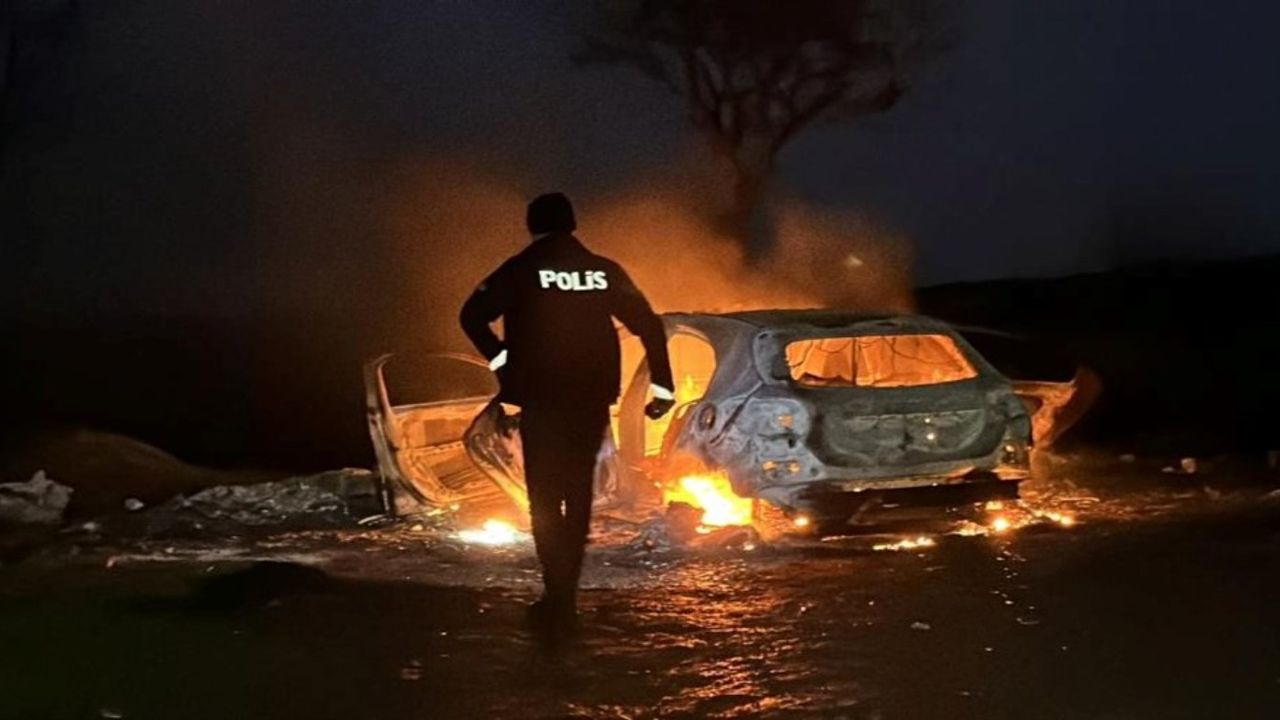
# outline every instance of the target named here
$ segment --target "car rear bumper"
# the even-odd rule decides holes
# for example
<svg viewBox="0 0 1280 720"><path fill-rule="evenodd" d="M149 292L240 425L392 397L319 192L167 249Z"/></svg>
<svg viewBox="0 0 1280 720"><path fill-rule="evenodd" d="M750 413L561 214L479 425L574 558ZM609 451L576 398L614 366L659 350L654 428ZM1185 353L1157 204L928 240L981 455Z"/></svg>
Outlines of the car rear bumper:
<svg viewBox="0 0 1280 720"><path fill-rule="evenodd" d="M793 530L821 535L872 532L944 532L960 520L976 520L977 508L983 508L989 501L1014 499L1018 497L1018 482L1001 480L987 475L964 483L934 486L847 492L815 488L799 497L798 506L781 511L792 519ZM803 529L795 524L795 518L807 518Z"/></svg>
<svg viewBox="0 0 1280 720"><path fill-rule="evenodd" d="M1008 483L1014 486L1031 475L1026 451L1020 448L1011 453L1002 445L988 455L974 459L939 462L903 467L849 468L821 464L810 468L806 476L798 473L794 476L765 478L757 486L756 496L784 508L800 508L808 504L804 498L834 494L855 494L882 491L897 491L969 485L977 483Z"/></svg>

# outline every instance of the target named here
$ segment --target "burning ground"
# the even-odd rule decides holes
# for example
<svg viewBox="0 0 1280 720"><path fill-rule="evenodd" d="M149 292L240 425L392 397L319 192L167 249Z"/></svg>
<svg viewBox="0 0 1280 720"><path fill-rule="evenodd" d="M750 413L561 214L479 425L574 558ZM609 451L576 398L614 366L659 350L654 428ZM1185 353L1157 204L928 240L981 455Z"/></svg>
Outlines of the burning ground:
<svg viewBox="0 0 1280 720"><path fill-rule="evenodd" d="M696 534L717 541L670 542L668 512L630 518L600 517L584 580L582 638L553 648L523 630L522 607L537 591L537 567L524 534L446 512L388 525L349 517L340 527L262 525L177 505L125 514L113 521L66 527L20 562L0 568L1 717L172 717L176 707L184 717L623 717L690 716L909 717L1271 717L1280 706L1280 652L1274 608L1280 597L1280 500L1230 468L1202 464L1195 474L1164 473L1155 465L1059 458L1050 479L1028 484L1021 501L981 508L986 520L915 533L820 540L799 537L764 540L733 528ZM186 515L219 524L215 534L174 519Z"/></svg>

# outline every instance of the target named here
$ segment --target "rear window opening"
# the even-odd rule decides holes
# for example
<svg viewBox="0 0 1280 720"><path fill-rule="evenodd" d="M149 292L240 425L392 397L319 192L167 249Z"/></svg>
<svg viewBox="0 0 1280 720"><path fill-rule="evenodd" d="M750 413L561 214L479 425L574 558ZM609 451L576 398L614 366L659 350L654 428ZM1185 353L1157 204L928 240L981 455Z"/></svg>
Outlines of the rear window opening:
<svg viewBox="0 0 1280 720"><path fill-rule="evenodd" d="M787 345L785 351L791 379L801 385L821 387L871 387L884 388L917 386L954 382L976 377L977 372L951 337L937 334L921 334L820 338L796 340Z"/></svg>

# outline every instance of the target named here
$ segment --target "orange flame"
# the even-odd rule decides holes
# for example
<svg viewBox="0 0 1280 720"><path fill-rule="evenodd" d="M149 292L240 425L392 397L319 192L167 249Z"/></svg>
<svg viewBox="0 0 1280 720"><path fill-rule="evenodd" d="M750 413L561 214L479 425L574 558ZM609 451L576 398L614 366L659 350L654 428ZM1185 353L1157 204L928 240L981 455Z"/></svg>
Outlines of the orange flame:
<svg viewBox="0 0 1280 720"><path fill-rule="evenodd" d="M509 545L519 542L526 537L513 525L504 521L492 518L485 521L480 529L466 529L455 533L458 539L468 543L494 546Z"/></svg>
<svg viewBox="0 0 1280 720"><path fill-rule="evenodd" d="M702 525L709 527L717 527L747 525L752 523L753 501L749 498L742 498L734 492L726 476L722 473L684 475L673 485L668 485L664 490L664 504L675 502L683 502L704 511Z"/></svg>

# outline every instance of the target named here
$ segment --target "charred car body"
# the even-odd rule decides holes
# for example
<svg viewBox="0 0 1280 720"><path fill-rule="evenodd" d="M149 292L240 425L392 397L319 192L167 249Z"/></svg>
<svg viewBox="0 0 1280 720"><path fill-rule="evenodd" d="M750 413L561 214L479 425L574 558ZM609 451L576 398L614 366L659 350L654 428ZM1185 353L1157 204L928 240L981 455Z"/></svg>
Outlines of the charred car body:
<svg viewBox="0 0 1280 720"><path fill-rule="evenodd" d="M651 385L638 338L622 338L624 387L598 465L599 503L641 503L654 487L689 472L723 474L737 495L764 501L771 509L837 523L886 503L886 498L948 493L958 488L1013 491L1029 474L1029 450L1035 437L1051 438L1054 431L1041 420L1060 412L1077 394L1077 383L1028 383L1024 391L989 364L956 330L937 320L916 316L865 316L818 310L663 315L678 397L675 412L655 422L642 413ZM391 405L378 359L366 368L371 431L381 470L395 495L430 504L480 501L499 492L521 504L524 500L518 436L503 435L495 418L498 409L484 396L434 403Z"/></svg>

